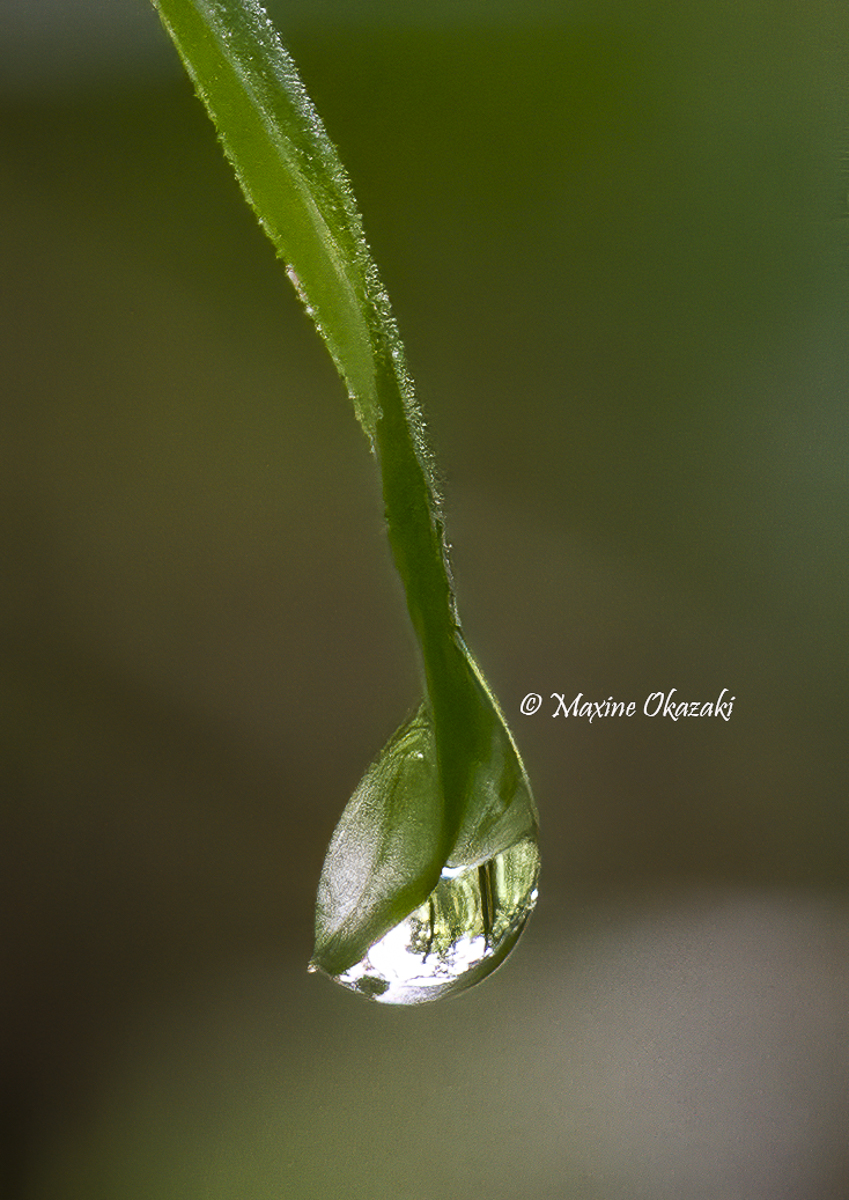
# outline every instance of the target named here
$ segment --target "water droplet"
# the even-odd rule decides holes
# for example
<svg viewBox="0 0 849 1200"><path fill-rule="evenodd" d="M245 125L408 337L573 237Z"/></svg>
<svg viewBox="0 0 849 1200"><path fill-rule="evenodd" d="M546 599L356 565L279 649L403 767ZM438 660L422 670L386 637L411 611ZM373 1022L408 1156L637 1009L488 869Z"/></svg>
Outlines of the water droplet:
<svg viewBox="0 0 849 1200"><path fill-rule="evenodd" d="M526 838L484 864L471 867L444 867L441 879L427 901L372 946L360 962L334 978L336 982L382 1003L411 1005L432 1000L470 988L498 967L515 945L536 903L540 860L536 839Z"/></svg>
<svg viewBox="0 0 849 1200"><path fill-rule="evenodd" d="M299 276L292 266L286 266L286 273L294 287L309 316L314 318L314 310L309 302L305 291Z"/></svg>

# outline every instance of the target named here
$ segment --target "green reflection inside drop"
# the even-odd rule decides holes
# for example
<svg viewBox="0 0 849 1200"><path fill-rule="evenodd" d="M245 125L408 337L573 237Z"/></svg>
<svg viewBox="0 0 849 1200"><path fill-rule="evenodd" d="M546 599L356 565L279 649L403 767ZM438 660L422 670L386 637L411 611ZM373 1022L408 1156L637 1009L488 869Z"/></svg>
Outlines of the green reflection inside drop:
<svg viewBox="0 0 849 1200"><path fill-rule="evenodd" d="M470 988L496 969L513 949L536 903L540 856L535 838L525 838L484 864L463 868L445 868L438 884L426 901L370 947L362 960L333 979L340 984L382 1003L408 1005L430 1001Z"/></svg>

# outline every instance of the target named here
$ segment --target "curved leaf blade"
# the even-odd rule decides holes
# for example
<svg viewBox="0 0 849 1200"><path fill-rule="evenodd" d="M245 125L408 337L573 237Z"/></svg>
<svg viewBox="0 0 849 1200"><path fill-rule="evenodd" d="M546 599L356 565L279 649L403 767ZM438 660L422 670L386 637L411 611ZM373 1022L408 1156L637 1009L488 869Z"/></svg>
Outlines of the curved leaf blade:
<svg viewBox="0 0 849 1200"><path fill-rule="evenodd" d="M213 121L245 195L276 248L345 381L364 430L373 442L379 410L375 381L377 344L385 338L401 347L380 281L367 246L348 178L289 56L262 7L253 0L153 0Z"/></svg>
<svg viewBox="0 0 849 1200"><path fill-rule="evenodd" d="M360 960L367 948L425 900L437 883L445 860L445 821L431 726L423 705L411 719L397 730L374 763L369 767L347 805L330 842L319 883L316 913L316 940L312 964L336 976Z"/></svg>
<svg viewBox="0 0 849 1200"><path fill-rule="evenodd" d="M348 178L290 58L257 0L153 0L213 121L247 199L274 244L348 388L357 416L380 463L388 535L422 653L427 699L414 717L397 731L356 789L333 835L319 887L314 964L335 975L357 962L370 945L418 907L436 887L443 868L471 868L488 862L526 838L536 845L537 814L524 766L497 703L462 638L455 604L432 461L394 318L367 245Z"/></svg>

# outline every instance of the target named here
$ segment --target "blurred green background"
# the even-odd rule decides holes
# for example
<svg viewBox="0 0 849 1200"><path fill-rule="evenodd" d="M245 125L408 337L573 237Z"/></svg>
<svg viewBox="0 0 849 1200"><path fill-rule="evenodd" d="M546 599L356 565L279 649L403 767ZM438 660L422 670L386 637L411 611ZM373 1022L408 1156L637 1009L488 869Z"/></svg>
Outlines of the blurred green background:
<svg viewBox="0 0 849 1200"><path fill-rule="evenodd" d="M140 0L35 0L0 10L3 406L0 451L2 786L2 1180L9 1200L316 1197L750 1200L847 1195L847 687L849 12L838 0L708 3L280 3L271 9L351 174L441 459L461 612L468 636L516 734L537 794L544 833L541 902L525 939L503 971L467 997L407 1013L370 1006L306 973L317 879L329 834L365 766L418 699L418 663L384 538L377 475L330 362L241 195L153 11ZM732 721L552 721L551 692L638 701L674 686L685 700L736 695ZM518 713L528 691L547 698L536 718Z"/></svg>

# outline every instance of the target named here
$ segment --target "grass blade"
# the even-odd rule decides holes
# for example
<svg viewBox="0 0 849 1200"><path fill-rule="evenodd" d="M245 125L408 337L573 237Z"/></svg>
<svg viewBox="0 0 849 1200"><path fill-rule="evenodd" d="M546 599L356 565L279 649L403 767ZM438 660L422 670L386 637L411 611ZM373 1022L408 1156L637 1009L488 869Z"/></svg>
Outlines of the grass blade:
<svg viewBox="0 0 849 1200"><path fill-rule="evenodd" d="M357 962L372 942L393 927L435 889L443 868L484 864L523 838L536 839L537 816L525 770L498 706L460 634L432 462L394 317L364 236L349 180L288 54L263 9L253 0L153 0L213 121L245 195L271 239L346 384L358 418L380 463L388 535L422 653L427 695L420 711L395 734L356 790L335 832L320 883L314 963L334 974Z"/></svg>

